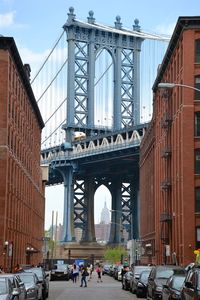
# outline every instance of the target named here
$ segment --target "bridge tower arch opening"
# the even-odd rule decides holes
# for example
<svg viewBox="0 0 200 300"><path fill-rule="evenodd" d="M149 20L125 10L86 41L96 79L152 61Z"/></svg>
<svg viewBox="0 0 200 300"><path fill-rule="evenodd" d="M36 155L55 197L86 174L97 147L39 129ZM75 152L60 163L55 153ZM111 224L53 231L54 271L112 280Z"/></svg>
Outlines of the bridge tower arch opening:
<svg viewBox="0 0 200 300"><path fill-rule="evenodd" d="M114 67L112 53L106 48L101 48L96 51L95 70L94 93L94 125L97 126L101 125L108 129L113 127L113 113L114 91Z"/></svg>
<svg viewBox="0 0 200 300"><path fill-rule="evenodd" d="M94 197L94 211L95 229L95 233L96 239L98 243L105 243L109 241L110 232L111 212L111 198L112 196L109 190L106 186L102 184L102 185L99 186L95 192Z"/></svg>

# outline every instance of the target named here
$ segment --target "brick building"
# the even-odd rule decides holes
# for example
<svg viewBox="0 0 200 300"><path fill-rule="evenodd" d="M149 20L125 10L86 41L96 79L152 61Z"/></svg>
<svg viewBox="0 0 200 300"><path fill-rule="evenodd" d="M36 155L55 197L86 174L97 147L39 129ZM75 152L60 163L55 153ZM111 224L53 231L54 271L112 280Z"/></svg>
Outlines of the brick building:
<svg viewBox="0 0 200 300"><path fill-rule="evenodd" d="M23 65L15 43L13 38L1 37L0 38L0 264L9 270L13 269L15 264L36 263L40 262L42 257L41 249L42 245L42 238L44 234L44 212L45 206L44 187L40 165L40 161L41 131L44 124L29 82L30 69L29 65Z"/></svg>
<svg viewBox="0 0 200 300"><path fill-rule="evenodd" d="M179 17L175 29L153 86L154 99L153 104L153 115L151 123L141 145L140 170L141 210L141 237L143 249L143 255L141 259L143 262L164 263L178 263L184 265L194 261L194 250L200 247L200 92L189 87L200 89L200 17ZM158 83L177 83L174 88L159 89Z"/></svg>

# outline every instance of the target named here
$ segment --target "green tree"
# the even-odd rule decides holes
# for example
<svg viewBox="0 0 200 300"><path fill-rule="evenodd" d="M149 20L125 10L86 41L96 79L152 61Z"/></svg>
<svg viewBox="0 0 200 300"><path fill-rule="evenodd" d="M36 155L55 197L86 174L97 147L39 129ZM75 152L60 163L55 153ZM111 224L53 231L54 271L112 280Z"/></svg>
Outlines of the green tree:
<svg viewBox="0 0 200 300"><path fill-rule="evenodd" d="M109 261L111 263L115 264L121 261L121 258L124 258L128 256L127 253L128 252L124 249L125 248L121 246L117 246L115 247L108 247L105 252L104 256L104 260Z"/></svg>

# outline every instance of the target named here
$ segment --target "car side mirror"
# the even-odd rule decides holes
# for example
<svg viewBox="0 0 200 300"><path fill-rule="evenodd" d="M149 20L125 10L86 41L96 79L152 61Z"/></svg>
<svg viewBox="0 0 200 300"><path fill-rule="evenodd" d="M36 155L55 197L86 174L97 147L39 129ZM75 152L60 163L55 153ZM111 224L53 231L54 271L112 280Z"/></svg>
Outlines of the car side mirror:
<svg viewBox="0 0 200 300"><path fill-rule="evenodd" d="M16 289L14 288L12 292L12 294L15 298L15 296L19 296L20 294L20 292Z"/></svg>
<svg viewBox="0 0 200 300"><path fill-rule="evenodd" d="M163 288L167 288L169 287L165 284L164 283Z"/></svg>
<svg viewBox="0 0 200 300"><path fill-rule="evenodd" d="M24 286L24 282L20 282L19 285L20 287Z"/></svg>
<svg viewBox="0 0 200 300"><path fill-rule="evenodd" d="M187 281L185 283L185 287L190 288L194 288L192 283Z"/></svg>

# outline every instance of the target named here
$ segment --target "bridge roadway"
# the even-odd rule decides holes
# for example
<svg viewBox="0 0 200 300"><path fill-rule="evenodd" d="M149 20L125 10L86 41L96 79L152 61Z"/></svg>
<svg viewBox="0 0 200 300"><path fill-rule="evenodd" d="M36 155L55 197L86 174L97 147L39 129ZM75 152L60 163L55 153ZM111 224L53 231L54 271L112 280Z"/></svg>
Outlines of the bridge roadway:
<svg viewBox="0 0 200 300"><path fill-rule="evenodd" d="M122 283L106 275L102 276L103 283L97 283L97 276L94 271L92 279L88 283L88 288L80 288L80 278L77 283L73 284L72 280L65 282L67 281L50 281L50 287L49 296L48 300L67 300L65 299L74 300L104 300L133 300L140 299L133 294L128 291L122 290L121 284Z"/></svg>
<svg viewBox="0 0 200 300"><path fill-rule="evenodd" d="M130 180L130 177L138 176L139 158L139 147L146 128L148 124L142 124L126 130L122 130L117 132L105 133L98 136L90 137L82 141L72 143L72 147L68 152L64 148L64 144L46 149L43 149L41 153L41 164L48 164L50 168L49 173L49 180L47 185L62 183L63 179L59 172L56 171L57 168L67 166L72 164L78 180L81 180L85 175L90 174L90 176L98 177L103 175L108 178L118 174L125 180Z"/></svg>

